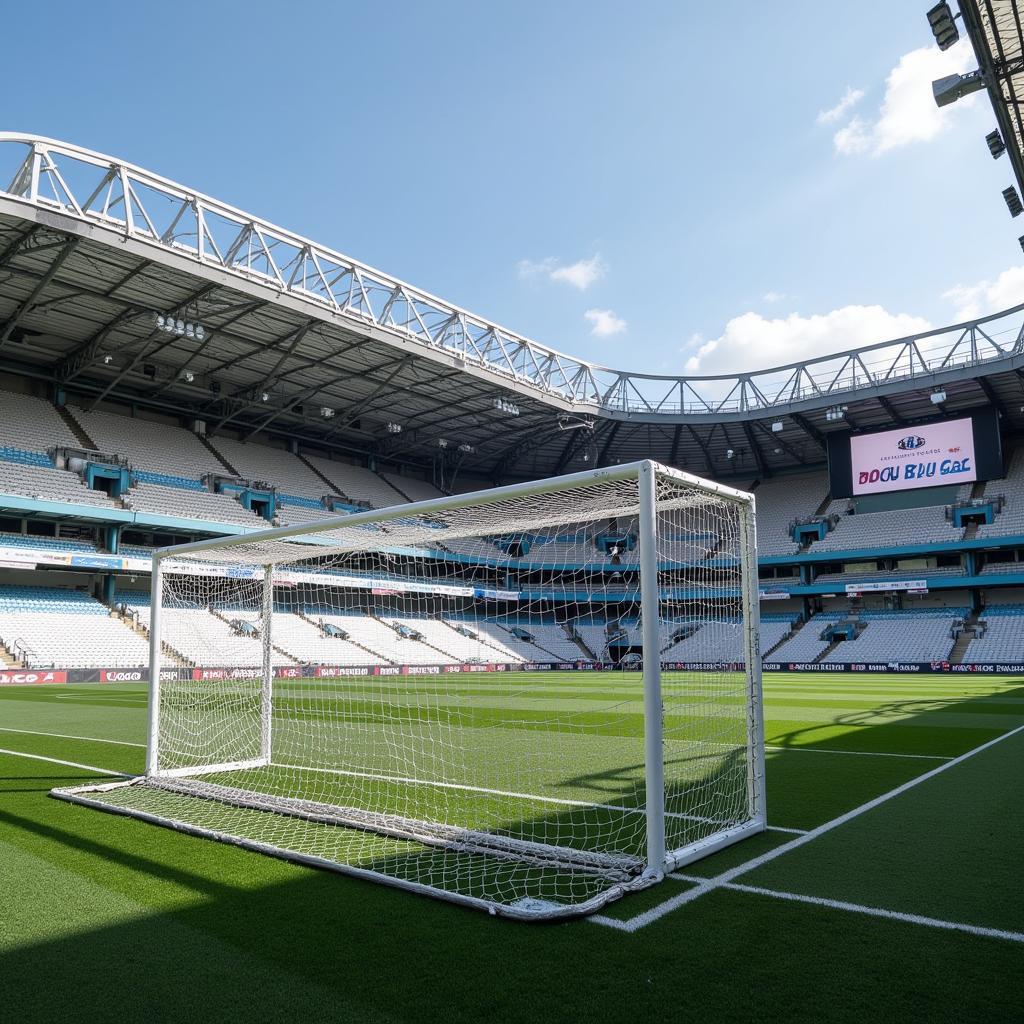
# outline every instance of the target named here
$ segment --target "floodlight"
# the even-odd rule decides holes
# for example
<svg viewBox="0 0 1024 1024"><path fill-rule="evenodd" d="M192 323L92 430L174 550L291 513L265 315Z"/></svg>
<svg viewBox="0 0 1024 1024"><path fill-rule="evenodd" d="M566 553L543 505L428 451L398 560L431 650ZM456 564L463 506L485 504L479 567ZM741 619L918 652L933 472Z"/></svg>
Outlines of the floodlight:
<svg viewBox="0 0 1024 1024"><path fill-rule="evenodd" d="M335 413L333 409L329 407L324 406L320 408L320 415L325 419L329 419L334 417Z"/></svg>
<svg viewBox="0 0 1024 1024"><path fill-rule="evenodd" d="M728 460L732 460L734 458L735 454L734 450L730 448L726 450L725 456Z"/></svg>
<svg viewBox="0 0 1024 1024"><path fill-rule="evenodd" d="M1024 210L1019 194L1014 186L1010 186L1002 191L1003 197L1011 216L1015 218L1021 214Z"/></svg>
<svg viewBox="0 0 1024 1024"><path fill-rule="evenodd" d="M263 403L269 401L269 392L263 391L260 396Z"/></svg>
<svg viewBox="0 0 1024 1024"><path fill-rule="evenodd" d="M947 395L945 391L941 389L935 389L930 395L930 400L934 405L939 405L946 401Z"/></svg>
<svg viewBox="0 0 1024 1024"><path fill-rule="evenodd" d="M449 441L445 438L438 438L437 443L440 448L445 449L449 446Z"/></svg>
<svg viewBox="0 0 1024 1024"><path fill-rule="evenodd" d="M471 453L475 451L475 448L471 445L467 443L463 443L458 446L458 451L465 454Z"/></svg>
<svg viewBox="0 0 1024 1024"><path fill-rule="evenodd" d="M206 335L204 327L200 324L196 324L195 329L195 338L200 341L203 341Z"/></svg>
<svg viewBox="0 0 1024 1024"><path fill-rule="evenodd" d="M113 361L113 357L110 354L104 355L103 360L104 365L110 365Z"/></svg>
<svg viewBox="0 0 1024 1024"><path fill-rule="evenodd" d="M181 371L181 377L185 382L189 383L193 383L194 379L194 372L187 370Z"/></svg>
<svg viewBox="0 0 1024 1024"><path fill-rule="evenodd" d="M993 159L998 159L1006 150L1006 146L998 130L994 130L986 135L985 139Z"/></svg>
<svg viewBox="0 0 1024 1024"><path fill-rule="evenodd" d="M185 336L189 338L195 338L195 324L191 322L186 322L185 327Z"/></svg>
<svg viewBox="0 0 1024 1024"><path fill-rule="evenodd" d="M779 433L783 431L784 425L782 421L776 421L771 424L771 431L774 433Z"/></svg>
<svg viewBox="0 0 1024 1024"><path fill-rule="evenodd" d="M777 447L773 449L774 454L779 455L783 454L783 450L781 447Z"/></svg>
<svg viewBox="0 0 1024 1024"><path fill-rule="evenodd" d="M938 107L944 107L965 96L984 88L986 84L981 71L975 71L965 75L955 74L933 81L932 85L934 98Z"/></svg>
<svg viewBox="0 0 1024 1024"><path fill-rule="evenodd" d="M401 433L402 429L403 429L401 424L396 422L389 422L385 425L388 433L395 434Z"/></svg>
<svg viewBox="0 0 1024 1024"><path fill-rule="evenodd" d="M944 0L927 12L927 18L937 44L941 50L945 51L955 44L960 38L953 14L948 3Z"/></svg>
<svg viewBox="0 0 1024 1024"><path fill-rule="evenodd" d="M165 329L166 319L163 314L158 313L155 317L155 321L157 328L162 330Z"/></svg>

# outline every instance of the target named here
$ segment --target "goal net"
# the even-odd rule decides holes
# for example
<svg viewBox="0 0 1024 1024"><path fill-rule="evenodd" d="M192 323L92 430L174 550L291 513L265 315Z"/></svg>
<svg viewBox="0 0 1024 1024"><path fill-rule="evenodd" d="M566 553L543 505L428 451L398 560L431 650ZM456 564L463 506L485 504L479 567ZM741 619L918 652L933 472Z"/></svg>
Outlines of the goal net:
<svg viewBox="0 0 1024 1024"><path fill-rule="evenodd" d="M150 732L146 775L126 782L53 791L57 796L305 863L359 875L515 917L538 918L585 913L765 826L753 499L746 494L646 462L159 550L154 556L151 601L139 611L151 634Z"/></svg>

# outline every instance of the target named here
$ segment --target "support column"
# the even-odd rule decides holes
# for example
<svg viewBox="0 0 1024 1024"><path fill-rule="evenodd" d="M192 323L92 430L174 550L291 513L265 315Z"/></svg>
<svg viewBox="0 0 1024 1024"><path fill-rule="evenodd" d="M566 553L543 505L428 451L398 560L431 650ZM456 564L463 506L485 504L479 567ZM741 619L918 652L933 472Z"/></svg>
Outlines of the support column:
<svg viewBox="0 0 1024 1024"><path fill-rule="evenodd" d="M665 802L663 730L660 651L660 608L657 553L656 475L653 462L645 461L639 471L639 509L641 612L642 622L645 743L645 795L647 834L647 864L645 875L659 878L664 875L666 855L664 810Z"/></svg>
<svg viewBox="0 0 1024 1024"><path fill-rule="evenodd" d="M265 567L261 613L262 669L261 702L261 743L260 756L268 765L271 760L273 683L272 645L273 597L273 566Z"/></svg>
<svg viewBox="0 0 1024 1024"><path fill-rule="evenodd" d="M149 726L147 746L146 773L149 777L159 773L159 724L161 649L160 645L162 597L162 568L160 560L154 557L152 565L151 583L150 653L149 676Z"/></svg>

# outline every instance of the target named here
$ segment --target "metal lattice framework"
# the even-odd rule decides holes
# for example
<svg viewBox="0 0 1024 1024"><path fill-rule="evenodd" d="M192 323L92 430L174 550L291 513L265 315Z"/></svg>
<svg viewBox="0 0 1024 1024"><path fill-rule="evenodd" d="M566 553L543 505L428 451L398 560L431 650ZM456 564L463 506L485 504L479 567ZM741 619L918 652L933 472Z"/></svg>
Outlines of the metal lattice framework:
<svg viewBox="0 0 1024 1024"><path fill-rule="evenodd" d="M13 174L0 178L0 196L35 208L37 223L57 214L63 222L87 225L89 237L132 241L153 247L152 260L159 262L161 250L194 263L198 272L221 272L304 304L312 321L342 323L351 331L372 330L428 357L438 353L500 386L505 385L561 408L613 417L728 419L827 405L847 397L897 386L923 387L953 371L966 376L976 367L986 371L1017 364L1024 351L1024 305L978 320L763 371L708 377L672 377L613 370L559 353L328 248L130 164L68 144L30 135L0 132L0 169L13 166Z"/></svg>

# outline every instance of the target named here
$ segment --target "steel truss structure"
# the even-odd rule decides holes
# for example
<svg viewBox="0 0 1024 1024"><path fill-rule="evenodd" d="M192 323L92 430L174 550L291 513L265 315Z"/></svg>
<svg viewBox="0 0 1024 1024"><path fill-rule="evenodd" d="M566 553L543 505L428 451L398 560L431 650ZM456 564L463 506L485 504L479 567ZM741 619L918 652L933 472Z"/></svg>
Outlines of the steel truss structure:
<svg viewBox="0 0 1024 1024"><path fill-rule="evenodd" d="M909 382L950 369L977 366L1024 353L1024 306L988 318L771 369L735 375L676 377L616 370L562 354L339 253L141 168L75 146L38 137L0 133L0 147L22 147L24 154L4 192L10 197L146 243L210 268L260 284L308 303L310 318L326 315L344 318L355 328L370 326L397 334L425 349L442 351L492 375L495 383L511 381L536 393L594 413L708 416L780 411L809 400L836 399L862 389Z"/></svg>
<svg viewBox="0 0 1024 1024"><path fill-rule="evenodd" d="M460 470L492 479L546 475L651 456L717 478L768 474L780 468L821 463L828 430L908 422L988 402L999 407L1012 431L1024 422L1024 305L973 321L780 367L729 376L673 377L616 370L563 355L321 245L123 161L45 138L0 132L0 369L37 378L94 405L107 399L135 403L205 423L210 434L227 429L246 437L269 433L400 463L430 464L439 483ZM157 312L205 325L203 337L158 330ZM949 394L940 409L929 399L939 387ZM384 430L392 419L401 419L400 433ZM847 406L839 422L825 411Z"/></svg>

